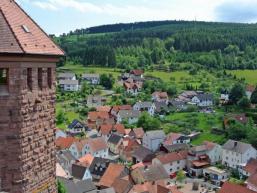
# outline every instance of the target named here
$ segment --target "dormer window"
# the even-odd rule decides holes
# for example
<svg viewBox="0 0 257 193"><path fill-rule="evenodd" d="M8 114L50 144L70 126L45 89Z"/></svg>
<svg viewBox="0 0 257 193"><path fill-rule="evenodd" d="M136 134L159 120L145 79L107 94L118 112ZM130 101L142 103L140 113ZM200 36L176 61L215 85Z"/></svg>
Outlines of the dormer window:
<svg viewBox="0 0 257 193"><path fill-rule="evenodd" d="M30 33L30 32L29 28L25 25L23 25L21 26L24 31L24 32L29 33Z"/></svg>

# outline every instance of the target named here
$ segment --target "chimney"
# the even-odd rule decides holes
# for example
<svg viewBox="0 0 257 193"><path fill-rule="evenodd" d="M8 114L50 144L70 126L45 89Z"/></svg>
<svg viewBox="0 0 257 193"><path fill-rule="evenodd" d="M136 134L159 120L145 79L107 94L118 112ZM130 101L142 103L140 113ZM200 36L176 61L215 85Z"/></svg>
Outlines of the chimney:
<svg viewBox="0 0 257 193"><path fill-rule="evenodd" d="M234 147L237 147L238 143L236 140L234 143Z"/></svg>

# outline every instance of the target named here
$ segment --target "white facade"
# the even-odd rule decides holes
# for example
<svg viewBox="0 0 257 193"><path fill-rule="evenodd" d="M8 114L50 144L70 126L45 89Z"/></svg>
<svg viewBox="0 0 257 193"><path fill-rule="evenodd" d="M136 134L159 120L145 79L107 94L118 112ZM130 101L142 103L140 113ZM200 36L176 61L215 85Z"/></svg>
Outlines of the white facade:
<svg viewBox="0 0 257 193"><path fill-rule="evenodd" d="M175 173L186 168L186 159L175 161L171 161L170 163L162 164L158 158L154 158L156 159L153 159L152 164L155 165L161 164L164 168L167 173L170 174Z"/></svg>
<svg viewBox="0 0 257 193"><path fill-rule="evenodd" d="M241 165L245 165L251 158L256 158L256 150L254 148L250 148L245 152L244 153L240 153L233 151L225 149L222 150L222 164L228 167L233 168L235 169L240 168Z"/></svg>
<svg viewBox="0 0 257 193"><path fill-rule="evenodd" d="M200 107L208 107L213 105L213 101L211 100L201 100L196 96L192 98L192 103L193 103Z"/></svg>
<svg viewBox="0 0 257 193"><path fill-rule="evenodd" d="M83 151L82 155L83 153L82 157L83 156L87 154L90 154L94 157L107 158L108 156L108 147L107 147L104 149L99 150L97 151L93 151L91 147L87 144L83 147L82 153Z"/></svg>
<svg viewBox="0 0 257 193"><path fill-rule="evenodd" d="M135 96L138 95L138 94L140 90L136 88L132 89L134 88L127 88L126 91L127 93Z"/></svg>
<svg viewBox="0 0 257 193"><path fill-rule="evenodd" d="M141 111L145 111L149 113L148 114L151 116L154 116L156 107L154 103L153 102L151 106L146 108L147 109L142 109L139 101L138 103L137 103L133 106L133 110Z"/></svg>
<svg viewBox="0 0 257 193"><path fill-rule="evenodd" d="M80 90L80 86L77 84L64 84L63 86L63 90L66 91L74 91L75 92Z"/></svg>
<svg viewBox="0 0 257 193"><path fill-rule="evenodd" d="M210 167L203 169L203 174L205 177L209 177L209 178L215 185L220 186L222 181L227 181L228 177L229 179L229 174L225 170L221 170L215 167Z"/></svg>
<svg viewBox="0 0 257 193"><path fill-rule="evenodd" d="M148 132L146 132L143 137L143 146L151 150L152 151L154 151L158 150L161 144L162 143L163 143L165 139L165 135L164 133L162 134L155 134L157 135L153 134L149 135Z"/></svg>
<svg viewBox="0 0 257 193"><path fill-rule="evenodd" d="M252 93L251 91L246 91L246 95L248 99L251 99Z"/></svg>
<svg viewBox="0 0 257 193"><path fill-rule="evenodd" d="M81 150L80 152L75 144L74 142L70 147L69 150L73 156L77 159L81 158L83 156Z"/></svg>
<svg viewBox="0 0 257 193"><path fill-rule="evenodd" d="M222 147L220 145L216 144L214 148L206 152L206 153L209 157L212 165L213 164L220 162L222 159Z"/></svg>
<svg viewBox="0 0 257 193"><path fill-rule="evenodd" d="M58 129L55 134L57 140L60 136L61 137L66 138L67 136L67 134L63 131L59 129Z"/></svg>

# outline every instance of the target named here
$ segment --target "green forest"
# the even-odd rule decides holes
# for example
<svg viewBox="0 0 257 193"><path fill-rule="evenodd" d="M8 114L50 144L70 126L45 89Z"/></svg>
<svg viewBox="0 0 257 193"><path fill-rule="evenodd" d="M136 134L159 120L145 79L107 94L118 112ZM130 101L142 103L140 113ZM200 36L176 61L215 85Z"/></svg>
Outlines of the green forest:
<svg viewBox="0 0 257 193"><path fill-rule="evenodd" d="M84 29L79 29L55 38L55 40L67 54L66 61L75 64L81 64L85 66L93 65L126 69L138 68L151 70L156 68L170 71L181 70L188 70L192 72L202 69L225 69L229 70L242 69L257 69L257 24L222 23L185 21L162 21L158 22L142 22L136 23L107 25ZM63 66L63 63L58 64Z"/></svg>

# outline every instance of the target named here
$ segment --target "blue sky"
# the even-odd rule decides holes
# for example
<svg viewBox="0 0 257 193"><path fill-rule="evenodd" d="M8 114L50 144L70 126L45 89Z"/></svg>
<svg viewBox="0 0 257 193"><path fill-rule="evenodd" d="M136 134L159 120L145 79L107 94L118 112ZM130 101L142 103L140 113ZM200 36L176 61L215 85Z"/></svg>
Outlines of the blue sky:
<svg viewBox="0 0 257 193"><path fill-rule="evenodd" d="M216 21L232 22L257 23L257 0L16 0L35 20L48 33L55 34L59 34L79 28L84 28L98 25L125 22L130 22L156 20L175 20L173 19L182 20Z"/></svg>

